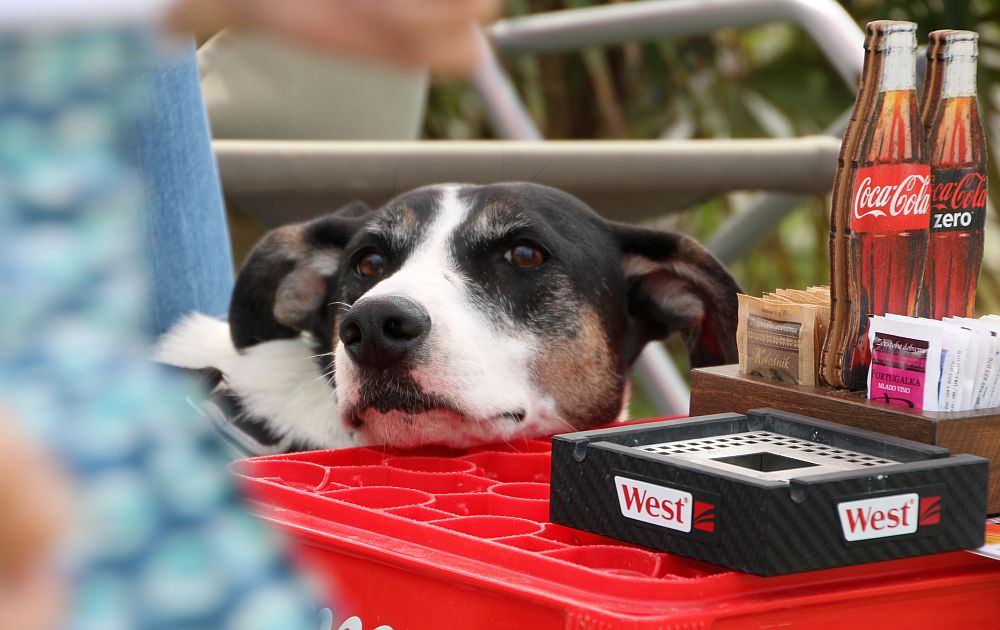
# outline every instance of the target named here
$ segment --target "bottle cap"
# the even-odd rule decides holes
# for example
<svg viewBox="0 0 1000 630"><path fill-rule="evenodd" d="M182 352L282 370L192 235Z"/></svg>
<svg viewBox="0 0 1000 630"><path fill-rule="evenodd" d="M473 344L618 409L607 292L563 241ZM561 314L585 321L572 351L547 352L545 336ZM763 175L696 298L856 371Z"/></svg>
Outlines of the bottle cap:
<svg viewBox="0 0 1000 630"><path fill-rule="evenodd" d="M944 38L943 44L938 50L938 54L942 60L947 60L958 58L978 58L978 34L970 31L950 31Z"/></svg>
<svg viewBox="0 0 1000 630"><path fill-rule="evenodd" d="M916 30L917 26L914 22L891 21L886 21L883 29L884 37L879 50L886 52L892 50L904 50L915 51L916 47Z"/></svg>

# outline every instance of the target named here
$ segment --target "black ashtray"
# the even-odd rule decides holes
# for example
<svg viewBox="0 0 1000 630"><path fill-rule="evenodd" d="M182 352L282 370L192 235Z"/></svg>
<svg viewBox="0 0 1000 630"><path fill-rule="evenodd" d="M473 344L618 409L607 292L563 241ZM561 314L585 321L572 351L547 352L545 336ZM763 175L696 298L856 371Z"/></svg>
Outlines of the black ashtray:
<svg viewBox="0 0 1000 630"><path fill-rule="evenodd" d="M984 543L988 462L982 458L965 454L952 456L946 449L772 409L758 409L742 414L722 414L566 434L553 437L550 517L553 522L760 575L773 575L979 547Z"/></svg>

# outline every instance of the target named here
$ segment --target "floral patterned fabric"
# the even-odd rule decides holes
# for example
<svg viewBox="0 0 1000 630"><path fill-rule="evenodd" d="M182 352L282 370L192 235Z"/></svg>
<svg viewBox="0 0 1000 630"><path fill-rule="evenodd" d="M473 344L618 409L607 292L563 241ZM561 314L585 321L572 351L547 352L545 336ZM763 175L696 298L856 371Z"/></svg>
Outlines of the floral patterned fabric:
<svg viewBox="0 0 1000 630"><path fill-rule="evenodd" d="M184 387L148 362L138 320L145 290L138 235L143 202L138 180L120 160L121 129L141 104L143 92L135 61L150 53L146 35L124 29L20 35L0 32L0 405L76 476L72 522L62 557L75 582L66 627L77 629L188 628L294 629L319 627L314 613L265 528L239 506L213 433L189 405Z"/></svg>

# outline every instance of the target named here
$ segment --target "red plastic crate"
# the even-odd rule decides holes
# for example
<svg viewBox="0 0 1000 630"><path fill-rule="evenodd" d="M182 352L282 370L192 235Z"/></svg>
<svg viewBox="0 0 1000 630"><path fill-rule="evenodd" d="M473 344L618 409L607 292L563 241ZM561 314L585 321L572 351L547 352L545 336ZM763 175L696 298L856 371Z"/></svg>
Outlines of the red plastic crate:
<svg viewBox="0 0 1000 630"><path fill-rule="evenodd" d="M755 577L667 553L656 552L547 522L550 445L544 441L521 441L459 453L434 448L408 454L374 447L248 459L233 464L234 473L242 477L260 515L284 529L302 561L322 579L338 625L352 615L360 618L366 630L385 624L395 629L508 628L692 629L697 628L843 628L848 622L859 628L1000 628L1000 562L961 552L768 578Z"/></svg>

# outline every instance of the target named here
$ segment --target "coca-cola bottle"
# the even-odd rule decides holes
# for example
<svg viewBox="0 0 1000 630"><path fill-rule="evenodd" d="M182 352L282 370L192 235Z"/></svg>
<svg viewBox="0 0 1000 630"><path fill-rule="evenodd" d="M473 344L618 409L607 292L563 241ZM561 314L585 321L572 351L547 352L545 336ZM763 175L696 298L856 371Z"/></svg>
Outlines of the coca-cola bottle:
<svg viewBox="0 0 1000 630"><path fill-rule="evenodd" d="M848 294L847 269L847 236L849 232L850 205L854 173L857 167L862 127L877 90L871 79L878 74L881 64L880 48L885 26L890 21L875 21L867 24L864 61L854 108L847 124L841 146L833 186L831 206L829 247L830 271L831 318L820 356L819 376L821 381L832 386L843 387L840 368L842 363L843 347L840 343L849 318L851 301Z"/></svg>
<svg viewBox="0 0 1000 630"><path fill-rule="evenodd" d="M926 142L926 152L931 170L931 204L928 248L919 309L921 314L938 319L950 316L973 317L975 294L983 253L987 189L985 137L979 114L976 93L977 36L974 32L950 30L931 33L931 41L935 51L933 60L929 60L928 76L933 73L939 76L939 97L927 103L930 130Z"/></svg>
<svg viewBox="0 0 1000 630"><path fill-rule="evenodd" d="M870 355L867 336L868 316L890 313L914 315L926 257L930 179L929 167L924 159L923 134L918 116L915 80L916 25L910 22L892 22L885 25L881 47L882 63L877 79L878 91L871 109L864 122L858 167L855 173L851 199L850 234L848 238L848 291L851 299L850 318L844 333L844 350L841 374L844 386L859 390L866 386Z"/></svg>

